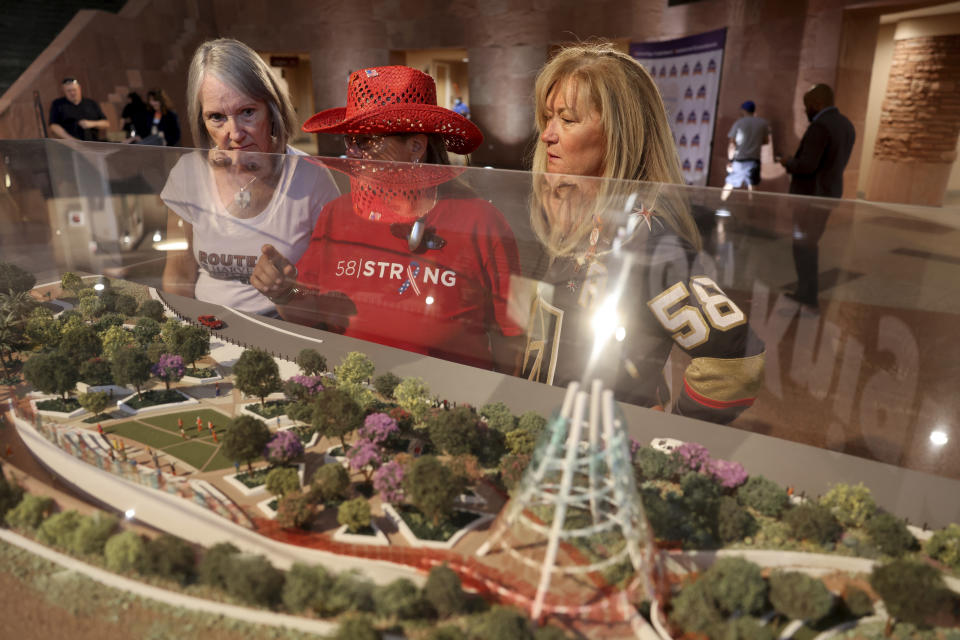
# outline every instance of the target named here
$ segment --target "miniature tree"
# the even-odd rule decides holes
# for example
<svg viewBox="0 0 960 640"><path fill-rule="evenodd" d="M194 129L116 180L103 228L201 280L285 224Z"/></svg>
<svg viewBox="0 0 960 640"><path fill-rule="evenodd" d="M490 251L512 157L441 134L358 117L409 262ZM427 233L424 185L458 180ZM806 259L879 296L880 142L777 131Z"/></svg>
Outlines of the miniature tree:
<svg viewBox="0 0 960 640"><path fill-rule="evenodd" d="M134 316L138 308L138 304L136 298L128 294L120 293L116 297L114 308L117 312L127 317Z"/></svg>
<svg viewBox="0 0 960 640"><path fill-rule="evenodd" d="M505 441L507 451L512 455L532 455L536 445L538 435L524 429L517 428L506 434Z"/></svg>
<svg viewBox="0 0 960 640"><path fill-rule="evenodd" d="M347 616L341 623L333 637L333 640L380 640L381 636L367 616Z"/></svg>
<svg viewBox="0 0 960 640"><path fill-rule="evenodd" d="M79 371L79 379L89 385L94 386L113 384L112 367L111 363L101 358L91 358L81 364Z"/></svg>
<svg viewBox="0 0 960 640"><path fill-rule="evenodd" d="M100 415L110 404L110 400L109 395L105 392L90 392L77 395L77 399L81 406L95 417Z"/></svg>
<svg viewBox="0 0 960 640"><path fill-rule="evenodd" d="M311 607L316 602L325 600L333 581L329 574L323 566L310 566L300 563L294 563L292 567L287 571L282 592L282 601L287 610L297 613Z"/></svg>
<svg viewBox="0 0 960 640"><path fill-rule="evenodd" d="M347 526L348 530L352 533L357 533L371 526L371 513L369 503L364 499L358 497L344 502L339 505L337 519L339 524Z"/></svg>
<svg viewBox="0 0 960 640"><path fill-rule="evenodd" d="M322 502L329 502L341 499L345 496L350 485L350 480L347 472L340 464L332 463L321 466L315 473L311 483L311 493L318 497Z"/></svg>
<svg viewBox="0 0 960 640"><path fill-rule="evenodd" d="M149 299L141 303L139 308L137 311L137 316L142 317L150 318L158 322L162 322L164 317L164 308L162 303L159 300Z"/></svg>
<svg viewBox="0 0 960 640"><path fill-rule="evenodd" d="M81 520L81 515L75 510L66 510L51 515L41 523L36 532L37 539L44 544L61 548L66 548Z"/></svg>
<svg viewBox="0 0 960 640"><path fill-rule="evenodd" d="M717 531L721 540L726 543L738 541L753 535L759 529L755 518L733 498L728 496L723 496L720 500L717 516Z"/></svg>
<svg viewBox="0 0 960 640"><path fill-rule="evenodd" d="M292 492L300 490L300 486L299 477L295 469L283 467L273 468L267 475L265 483L266 490L270 493L280 498Z"/></svg>
<svg viewBox="0 0 960 640"><path fill-rule="evenodd" d="M370 440L379 445L383 445L391 436L399 432L399 427L396 420L387 414L380 412L369 414L364 420L364 424L359 430L359 435Z"/></svg>
<svg viewBox="0 0 960 640"><path fill-rule="evenodd" d="M242 415L234 418L229 422L223 435L221 447L223 454L229 459L246 462L248 466L248 471L252 472L252 461L258 458L262 455L264 448L271 437L271 433L265 424L260 420L248 415Z"/></svg>
<svg viewBox="0 0 960 640"><path fill-rule="evenodd" d="M495 605L479 619L478 623L471 629L472 637L477 638L495 638L499 640L533 640L534 636L530 627L530 622L527 616L512 608L500 605Z"/></svg>
<svg viewBox="0 0 960 640"><path fill-rule="evenodd" d="M316 350L308 348L301 350L295 359L295 362L301 369L306 376L318 376L326 371L327 367L326 358Z"/></svg>
<svg viewBox="0 0 960 640"><path fill-rule="evenodd" d="M234 365L233 370L236 387L246 394L259 397L261 406L263 406L267 395L280 390L282 386L277 363L268 352L258 349L246 349Z"/></svg>
<svg viewBox="0 0 960 640"><path fill-rule="evenodd" d="M362 384L372 377L375 370L375 366L366 354L358 351L348 352L339 366L335 370L338 386L343 384L354 385Z"/></svg>
<svg viewBox="0 0 960 640"><path fill-rule="evenodd" d="M403 500L404 496L402 486L403 486L404 468L398 461L391 460L378 468L373 475L373 487L379 494L382 501L391 504L398 504Z"/></svg>
<svg viewBox="0 0 960 640"><path fill-rule="evenodd" d="M477 457L471 454L462 454L451 457L447 462L447 466L456 477L460 478L463 484L468 485L472 485L480 481L485 475L484 470L481 466Z"/></svg>
<svg viewBox="0 0 960 640"><path fill-rule="evenodd" d="M279 501L277 507L276 522L282 527L307 529L315 516L315 510L311 498L300 490L287 492Z"/></svg>
<svg viewBox="0 0 960 640"><path fill-rule="evenodd" d="M322 383L322 378L315 376L297 375L289 378L283 385L283 393L290 399L296 402L303 402L310 399L320 392L324 390Z"/></svg>
<svg viewBox="0 0 960 640"><path fill-rule="evenodd" d="M702 470L711 477L722 487L726 489L734 489L742 484L747 480L748 476L747 472L740 463L718 459L711 458L704 466Z"/></svg>
<svg viewBox="0 0 960 640"><path fill-rule="evenodd" d="M65 328L58 347L58 352L64 360L69 360L77 366L89 359L100 355L103 347L102 342L92 327L82 325L69 328Z"/></svg>
<svg viewBox="0 0 960 640"><path fill-rule="evenodd" d="M384 397L390 399L394 399L394 392L397 386L400 384L401 380L398 376L391 372L387 372L374 378L373 383L374 388Z"/></svg>
<svg viewBox="0 0 960 640"><path fill-rule="evenodd" d="M31 356L22 369L24 377L35 389L48 393L59 395L66 399L68 393L74 389L79 378L79 370L72 360L65 360L54 354L37 353Z"/></svg>
<svg viewBox="0 0 960 640"><path fill-rule="evenodd" d="M150 369L154 375L165 383L166 390L170 391L170 384L183 378L185 371L182 356L166 353L161 355L159 361Z"/></svg>
<svg viewBox="0 0 960 640"><path fill-rule="evenodd" d="M454 502L463 489L461 482L437 457L426 455L415 460L403 479L403 487L408 500L436 525L452 512Z"/></svg>
<svg viewBox="0 0 960 640"><path fill-rule="evenodd" d="M121 327L124 323L124 317L121 315L116 313L108 312L96 319L92 326L97 333L101 335L112 327Z"/></svg>
<svg viewBox="0 0 960 640"><path fill-rule="evenodd" d="M7 479L7 478L0 468L0 526L7 522L6 515L20 503L24 495L24 489L17 483Z"/></svg>
<svg viewBox="0 0 960 640"><path fill-rule="evenodd" d="M426 604L421 591L414 583L405 578L399 578L384 586L377 587L374 592L374 599L377 614L382 617L408 620L423 617Z"/></svg>
<svg viewBox="0 0 960 640"><path fill-rule="evenodd" d="M395 388L394 396L399 406L410 414L415 424L420 425L426 417L431 407L429 389L423 380L419 378L406 378Z"/></svg>
<svg viewBox="0 0 960 640"><path fill-rule="evenodd" d="M939 612L947 611L951 604L952 597L945 585L942 574L935 568L915 560L897 559L887 564L875 566L869 579L871 587L883 600L890 615L893 619L927 627L929 617Z"/></svg>
<svg viewBox="0 0 960 640"><path fill-rule="evenodd" d="M33 531L53 512L54 504L52 498L27 493L16 506L5 514L6 521L12 528L28 531Z"/></svg>
<svg viewBox="0 0 960 640"><path fill-rule="evenodd" d="M960 570L960 526L953 523L943 529L936 531L928 541L925 547L925 552L932 558L950 567L955 570Z"/></svg>
<svg viewBox="0 0 960 640"><path fill-rule="evenodd" d="M854 586L848 586L843 593L843 602L849 612L856 617L864 617L870 615L874 612L873 602L870 596L863 590Z"/></svg>
<svg viewBox="0 0 960 640"><path fill-rule="evenodd" d="M228 569L237 554L241 553L237 547L228 542L220 542L207 549L197 566L197 576L200 583L226 590Z"/></svg>
<svg viewBox="0 0 960 640"><path fill-rule="evenodd" d="M791 619L797 619L815 622L829 614L834 604L833 596L820 580L798 572L788 572L776 571L769 577L769 598L771 603L777 611Z"/></svg>
<svg viewBox="0 0 960 640"><path fill-rule="evenodd" d="M530 455L507 455L502 458L499 468L500 478L507 490L512 492L519 482L530 461Z"/></svg>
<svg viewBox="0 0 960 640"><path fill-rule="evenodd" d="M121 326L111 326L100 335L103 355L108 360L113 361L116 355L120 350L129 346L136 345L144 348L137 343L133 335Z"/></svg>
<svg viewBox="0 0 960 640"><path fill-rule="evenodd" d="M841 524L847 527L862 527L875 514L877 507L869 489L861 483L854 485L841 483L832 487L820 500L820 504L829 509Z"/></svg>
<svg viewBox="0 0 960 640"><path fill-rule="evenodd" d="M312 424L323 437L339 439L345 453L347 449L345 440L346 436L362 426L364 417L363 410L351 397L338 388L325 389L314 399L312 405Z"/></svg>
<svg viewBox="0 0 960 640"><path fill-rule="evenodd" d="M33 343L46 349L54 348L60 343L62 327L59 320L55 318L49 309L42 307L36 307L25 320L24 330L26 337Z"/></svg>
<svg viewBox="0 0 960 640"><path fill-rule="evenodd" d="M188 325L182 325L175 334L175 338L177 342L177 348L173 351L182 356L185 362L190 362L190 368L195 368L196 360L209 353L210 333L205 327ZM275 390L279 390L279 376L277 386Z"/></svg>
<svg viewBox="0 0 960 640"><path fill-rule="evenodd" d="M497 402L484 405L478 413L485 419L488 426L499 431L504 434L510 433L516 426L516 418L504 402Z"/></svg>
<svg viewBox="0 0 960 640"><path fill-rule="evenodd" d="M104 558L108 569L118 573L124 573L132 571L142 564L146 546L143 537L130 529L111 536L107 541L104 547Z"/></svg>
<svg viewBox="0 0 960 640"><path fill-rule="evenodd" d="M142 385L149 380L151 364L145 351L138 346L130 345L118 351L114 357L112 369L113 377L116 383L122 385L133 384L137 392L138 398L142 397L141 392Z"/></svg>
<svg viewBox="0 0 960 640"><path fill-rule="evenodd" d="M75 296L79 296L79 291L85 287L82 280L79 276L72 272L66 272L62 275L61 282L61 288L72 292Z"/></svg>
<svg viewBox="0 0 960 640"><path fill-rule="evenodd" d="M158 339L161 332L161 324L152 318L144 317L139 317L133 330L133 334L138 343L145 347Z"/></svg>
<svg viewBox="0 0 960 640"><path fill-rule="evenodd" d="M460 406L448 411L440 410L435 412L426 419L426 424L431 441L441 452L451 455L469 453L475 449L479 439L477 426L478 420L476 415L468 406Z"/></svg>
<svg viewBox="0 0 960 640"><path fill-rule="evenodd" d="M272 436L266 445L264 452L264 458L272 464L279 465L285 465L301 457L304 452L304 447L299 437L292 431L281 431Z"/></svg>
<svg viewBox="0 0 960 640"><path fill-rule="evenodd" d="M767 584L763 578L761 569L758 565L738 557L725 557L717 560L704 575L718 609L728 615L738 612L745 614L756 614L761 612L765 606L767 594Z"/></svg>
<svg viewBox="0 0 960 640"><path fill-rule="evenodd" d="M349 461L350 469L355 472L362 472L367 483L371 482L373 474L383 461L381 446L372 440L366 437L362 437L354 442L353 446L347 451L347 457Z"/></svg>
<svg viewBox="0 0 960 640"><path fill-rule="evenodd" d="M36 279L34 275L18 266L12 263L0 262L0 292L11 292L15 293L31 291L36 284Z"/></svg>
<svg viewBox="0 0 960 640"><path fill-rule="evenodd" d="M437 613L440 618L446 618L463 612L467 604L466 595L463 591L459 576L446 565L433 566L429 573L424 588L424 597Z"/></svg>
<svg viewBox="0 0 960 640"><path fill-rule="evenodd" d="M749 616L743 616L712 624L706 629L706 635L710 638L723 638L723 640L775 640L776 636L772 630L759 619Z"/></svg>
<svg viewBox="0 0 960 640"><path fill-rule="evenodd" d="M717 529L717 521L720 504L720 491L718 486L711 478L700 473L690 471L683 476L680 481L682 493L681 503L686 511L685 518L687 525L683 539L688 546L695 548L708 548L716 545Z"/></svg>
<svg viewBox="0 0 960 640"><path fill-rule="evenodd" d="M834 543L839 538L843 531L842 526L827 508L816 504L800 504L789 511L784 517L784 521L790 529L790 533L793 538L801 540L805 539L814 541L822 545L828 545Z"/></svg>
<svg viewBox="0 0 960 640"><path fill-rule="evenodd" d="M739 502L744 505L755 509L762 514L773 517L778 517L789 503L789 497L784 489L775 483L762 476L751 476L744 484L737 489L736 496Z"/></svg>
<svg viewBox="0 0 960 640"><path fill-rule="evenodd" d="M117 517L99 511L91 515L82 516L68 543L67 548L77 555L88 555L101 554L107 541L116 529L119 521Z"/></svg>
<svg viewBox="0 0 960 640"><path fill-rule="evenodd" d="M195 555L193 547L183 539L163 532L160 536L147 541L138 569L144 574L157 576L178 582L183 586L195 575Z"/></svg>
<svg viewBox="0 0 960 640"><path fill-rule="evenodd" d="M904 521L886 512L875 512L866 522L866 530L872 541L881 552L889 556L898 557L918 547L917 540L908 529Z"/></svg>
<svg viewBox="0 0 960 640"><path fill-rule="evenodd" d="M284 582L284 575L278 570L262 555L251 555L239 554L233 558L227 569L227 573L225 583L229 594L241 600L250 604L269 607L279 601Z"/></svg>
<svg viewBox="0 0 960 640"><path fill-rule="evenodd" d="M374 585L369 579L361 575L355 570L341 572L336 576L329 592L327 600L320 604L321 613L328 616L336 615L346 611L361 611L370 612L375 609L373 598Z"/></svg>
<svg viewBox="0 0 960 640"><path fill-rule="evenodd" d="M434 628L425 636L425 640L469 640L466 634L459 627L452 625L448 625L443 627Z"/></svg>
<svg viewBox="0 0 960 640"><path fill-rule="evenodd" d="M673 480L684 468L681 460L651 447L640 447L633 456L634 467L638 470L641 478L648 480Z"/></svg>
<svg viewBox="0 0 960 640"><path fill-rule="evenodd" d="M687 584L672 601L671 621L687 632L698 632L702 633L715 624L719 623L723 620L723 616L716 605L709 580L705 574L691 584Z"/></svg>
<svg viewBox="0 0 960 640"><path fill-rule="evenodd" d="M107 305L96 295L92 296L81 297L79 303L76 307L85 320L91 321L99 317L107 311Z"/></svg>

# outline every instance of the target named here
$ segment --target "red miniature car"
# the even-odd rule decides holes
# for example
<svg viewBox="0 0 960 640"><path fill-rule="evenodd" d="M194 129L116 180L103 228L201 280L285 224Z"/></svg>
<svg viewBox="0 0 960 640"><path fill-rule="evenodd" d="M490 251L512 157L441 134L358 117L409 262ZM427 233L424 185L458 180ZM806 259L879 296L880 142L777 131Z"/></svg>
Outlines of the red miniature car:
<svg viewBox="0 0 960 640"><path fill-rule="evenodd" d="M205 326L210 329L220 329L224 326L224 322L213 315L200 315L197 319L199 323Z"/></svg>

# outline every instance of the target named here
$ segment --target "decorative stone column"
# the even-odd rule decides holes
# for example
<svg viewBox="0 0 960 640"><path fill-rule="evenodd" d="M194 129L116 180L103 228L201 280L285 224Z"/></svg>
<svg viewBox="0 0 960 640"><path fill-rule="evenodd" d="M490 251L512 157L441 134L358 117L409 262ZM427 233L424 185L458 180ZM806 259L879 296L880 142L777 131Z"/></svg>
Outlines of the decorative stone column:
<svg viewBox="0 0 960 640"><path fill-rule="evenodd" d="M937 206L942 204L956 152L960 123L960 33L900 39L895 42L893 56L866 196L870 200Z"/></svg>

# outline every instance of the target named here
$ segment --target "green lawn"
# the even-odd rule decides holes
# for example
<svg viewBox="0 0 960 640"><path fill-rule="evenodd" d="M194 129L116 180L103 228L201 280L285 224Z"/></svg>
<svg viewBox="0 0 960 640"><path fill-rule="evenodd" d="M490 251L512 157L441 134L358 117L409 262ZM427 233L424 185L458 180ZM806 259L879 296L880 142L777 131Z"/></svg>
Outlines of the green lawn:
<svg viewBox="0 0 960 640"><path fill-rule="evenodd" d="M199 470L203 468L216 450L214 446L203 443L199 441L189 441L164 448L164 452L177 457Z"/></svg>
<svg viewBox="0 0 960 640"><path fill-rule="evenodd" d="M203 469L203 471L215 471L231 467L233 466L233 461L224 456L219 448L216 453Z"/></svg>
<svg viewBox="0 0 960 640"><path fill-rule="evenodd" d="M195 409L176 413L140 418L141 421L161 428L174 433L179 434L178 418L182 419L184 428L188 436L197 436L196 421L198 415L202 422L204 432L209 436L207 425L208 421L212 421L215 428L222 432L231 418L220 412L209 409Z"/></svg>
<svg viewBox="0 0 960 640"><path fill-rule="evenodd" d="M136 441L150 447L162 449L183 440L180 437L143 424L136 421L129 421L103 428L106 434L116 434Z"/></svg>

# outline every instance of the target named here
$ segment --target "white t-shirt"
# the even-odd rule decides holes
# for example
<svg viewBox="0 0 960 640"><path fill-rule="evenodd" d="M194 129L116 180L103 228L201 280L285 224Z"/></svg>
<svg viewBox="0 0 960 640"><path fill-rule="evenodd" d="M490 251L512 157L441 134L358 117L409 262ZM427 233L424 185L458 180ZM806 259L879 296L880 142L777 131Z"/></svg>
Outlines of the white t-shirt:
<svg viewBox="0 0 960 640"><path fill-rule="evenodd" d="M728 138L733 139L736 146L734 160L760 160L760 154L763 143L769 132L769 125L765 119L754 116L743 116L735 122L728 133Z"/></svg>
<svg viewBox="0 0 960 640"><path fill-rule="evenodd" d="M264 244L271 244L292 263L296 263L307 248L318 216L324 205L338 196L339 192L328 170L303 160L303 152L287 147L279 180L270 203L255 217L243 219L232 216L220 200L207 150L200 150L184 155L173 168L161 193L161 198L170 209L193 226L193 253L199 269L195 292L196 299L216 303L250 313L274 313L275 305L248 282Z"/></svg>

